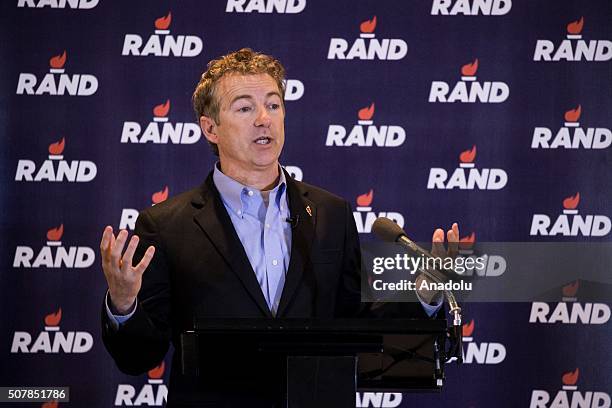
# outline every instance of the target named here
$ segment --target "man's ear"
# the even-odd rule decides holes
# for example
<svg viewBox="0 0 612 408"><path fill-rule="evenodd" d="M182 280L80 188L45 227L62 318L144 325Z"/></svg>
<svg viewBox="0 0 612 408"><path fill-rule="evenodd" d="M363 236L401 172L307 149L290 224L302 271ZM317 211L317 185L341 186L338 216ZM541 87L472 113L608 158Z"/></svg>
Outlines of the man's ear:
<svg viewBox="0 0 612 408"><path fill-rule="evenodd" d="M205 116L201 116L199 121L201 129L204 134L206 138L209 142L217 144L218 143L217 126L215 122L212 118Z"/></svg>

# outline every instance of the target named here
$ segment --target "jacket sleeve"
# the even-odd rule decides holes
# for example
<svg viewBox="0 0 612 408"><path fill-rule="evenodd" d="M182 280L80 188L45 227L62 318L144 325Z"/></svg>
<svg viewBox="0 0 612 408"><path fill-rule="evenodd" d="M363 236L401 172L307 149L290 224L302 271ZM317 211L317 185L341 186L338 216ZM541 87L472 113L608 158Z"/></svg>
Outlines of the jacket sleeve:
<svg viewBox="0 0 612 408"><path fill-rule="evenodd" d="M138 295L137 307L132 317L115 330L111 323L103 304L102 311L102 338L106 348L115 361L119 369L124 373L134 375L139 375L158 365L164 357L168 349L171 336L170 318L171 314L171 292L169 274L166 258L157 225L150 214L146 210L140 213L136 222L135 235L139 236L140 240L133 259L133 265L137 265L150 245L154 246L156 250L151 262L143 274L142 285Z"/></svg>

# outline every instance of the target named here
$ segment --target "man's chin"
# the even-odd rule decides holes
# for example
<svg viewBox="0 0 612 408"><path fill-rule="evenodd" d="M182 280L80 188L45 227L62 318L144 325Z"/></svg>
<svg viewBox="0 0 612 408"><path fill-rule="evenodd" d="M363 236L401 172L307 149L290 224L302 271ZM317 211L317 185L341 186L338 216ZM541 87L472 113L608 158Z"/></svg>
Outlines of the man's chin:
<svg viewBox="0 0 612 408"><path fill-rule="evenodd" d="M280 151L273 146L268 147L270 148L259 149L252 157L252 162L259 167L264 167L273 166L278 163L278 160L280 156Z"/></svg>
<svg viewBox="0 0 612 408"><path fill-rule="evenodd" d="M254 168L260 171L270 170L278 167L279 163L277 157L276 159L270 160L256 160L253 162L254 166Z"/></svg>

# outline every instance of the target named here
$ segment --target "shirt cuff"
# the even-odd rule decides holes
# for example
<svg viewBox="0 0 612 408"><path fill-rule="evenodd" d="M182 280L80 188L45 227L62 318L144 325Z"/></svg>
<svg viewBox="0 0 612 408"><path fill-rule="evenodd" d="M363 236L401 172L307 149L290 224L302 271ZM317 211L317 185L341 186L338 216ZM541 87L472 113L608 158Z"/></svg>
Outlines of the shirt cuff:
<svg viewBox="0 0 612 408"><path fill-rule="evenodd" d="M440 300L437 302L432 304L428 304L419 298L419 299L424 310L429 317L432 317L441 307L443 302Z"/></svg>
<svg viewBox="0 0 612 408"><path fill-rule="evenodd" d="M418 290L415 291L417 297L428 317L433 317L441 307L443 303L443 295L441 291L433 295L429 303L422 298ZM423 278L426 279L428 278Z"/></svg>
<svg viewBox="0 0 612 408"><path fill-rule="evenodd" d="M112 313L109 304L109 292L107 291L105 298L105 306L107 315L114 330L118 330L120 326L132 317L135 312L138 300L135 301L131 311L126 315L116 315Z"/></svg>

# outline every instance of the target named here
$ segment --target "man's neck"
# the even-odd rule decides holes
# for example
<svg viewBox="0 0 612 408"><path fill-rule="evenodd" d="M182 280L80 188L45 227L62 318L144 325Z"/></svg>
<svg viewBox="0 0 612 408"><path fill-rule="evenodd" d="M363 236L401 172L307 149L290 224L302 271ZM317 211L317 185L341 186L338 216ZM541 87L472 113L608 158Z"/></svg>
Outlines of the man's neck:
<svg viewBox="0 0 612 408"><path fill-rule="evenodd" d="M264 169L256 171L246 171L240 168L229 166L224 166L223 161L220 164L220 170L227 176L246 186L254 188L261 191L272 190L278 183L280 176L279 171L280 167L278 163L274 166Z"/></svg>

